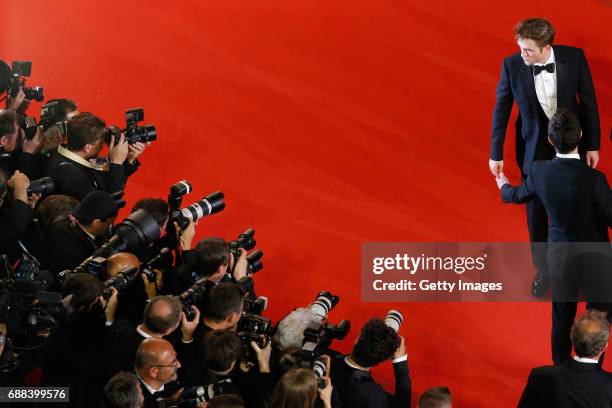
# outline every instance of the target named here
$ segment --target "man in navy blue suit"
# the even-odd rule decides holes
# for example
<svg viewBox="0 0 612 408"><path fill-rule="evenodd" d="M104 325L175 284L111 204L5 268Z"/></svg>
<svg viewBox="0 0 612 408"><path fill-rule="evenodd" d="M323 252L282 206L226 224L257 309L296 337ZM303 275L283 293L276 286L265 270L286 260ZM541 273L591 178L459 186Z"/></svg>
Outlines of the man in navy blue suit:
<svg viewBox="0 0 612 408"><path fill-rule="evenodd" d="M497 86L495 107L493 112L492 139L489 167L493 175L497 176L503 169L503 148L506 130L514 101L518 105L519 114L516 124L516 157L524 179L528 176L532 163L536 160L551 160L556 154L547 140L548 122L558 108L565 108L578 117L583 133L580 146L580 154L589 166L595 168L599 162L600 136L600 123L593 83L584 52L578 48L557 45L553 45L555 30L549 21L539 18L530 18L520 22L514 29L515 37L521 51L504 59L502 64L501 77ZM527 221L531 242L547 242L548 218L542 202L536 197L527 204ZM548 288L548 270L545 245L532 245L532 256L537 272L532 287L532 294L536 297L544 297Z"/></svg>

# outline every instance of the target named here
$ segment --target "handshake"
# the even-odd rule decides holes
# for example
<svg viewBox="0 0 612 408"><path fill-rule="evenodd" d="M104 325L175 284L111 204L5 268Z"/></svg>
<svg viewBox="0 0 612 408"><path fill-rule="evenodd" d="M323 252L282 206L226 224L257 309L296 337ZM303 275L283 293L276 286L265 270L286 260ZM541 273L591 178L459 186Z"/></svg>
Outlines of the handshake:
<svg viewBox="0 0 612 408"><path fill-rule="evenodd" d="M506 184L510 184L508 179L503 172L503 161L489 160L489 165L491 173L495 176L495 180L498 188L501 190L502 186Z"/></svg>

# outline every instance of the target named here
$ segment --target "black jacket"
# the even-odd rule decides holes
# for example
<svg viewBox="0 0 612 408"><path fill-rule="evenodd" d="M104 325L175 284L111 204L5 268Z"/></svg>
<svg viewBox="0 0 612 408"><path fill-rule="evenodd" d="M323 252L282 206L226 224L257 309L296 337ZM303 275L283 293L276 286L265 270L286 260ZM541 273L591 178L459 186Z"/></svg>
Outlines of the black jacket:
<svg viewBox="0 0 612 408"><path fill-rule="evenodd" d="M496 102L493 114L492 127L492 138L490 158L494 160L502 160L505 135L513 104L515 100L519 111L519 119L517 123L517 141L524 149L524 157L517 157L524 174L528 173L534 158L540 132L539 113L539 106L531 67L527 66L518 52L504 59L496 92ZM557 107L567 109L578 117L583 133L581 145L586 150L600 150L600 121L592 79L583 50L578 48L553 45L556 65L557 83Z"/></svg>
<svg viewBox="0 0 612 408"><path fill-rule="evenodd" d="M47 166L46 175L52 177L55 185L55 194L61 194L71 196L81 200L89 193L97 190L104 191L110 194L124 190L127 179L127 177L134 173L139 165L137 160L132 164L125 163L121 165L110 163L108 167L108 171L101 171L86 167L76 162L61 155L56 151L52 155Z"/></svg>
<svg viewBox="0 0 612 408"><path fill-rule="evenodd" d="M35 253L41 264L52 272L56 274L64 270L73 269L92 254L97 247L97 243L93 240L77 225L67 220L56 223L45 237L45 246L40 249L40 253Z"/></svg>
<svg viewBox="0 0 612 408"><path fill-rule="evenodd" d="M604 174L587 166L584 162L575 159L555 158L554 160L534 162L528 177L520 186L516 187L509 184L502 186L501 193L504 202L523 203L537 195L545 206L549 219L548 242L608 242L608 226L612 226L612 193Z"/></svg>
<svg viewBox="0 0 612 408"><path fill-rule="evenodd" d="M597 364L581 363L571 359L561 365L541 367L532 370L518 406L520 408L544 408L548 407L555 408L575 408L582 407L587 408L612 407L612 375L600 369Z"/></svg>
<svg viewBox="0 0 612 408"><path fill-rule="evenodd" d="M331 376L332 384L334 388L333 399L333 407L339 407L362 408L403 408L411 406L411 382L408 365L407 361L392 364L393 366L395 381L395 394L392 395L386 392L380 384L376 383L369 372L353 368L346 364L344 356L339 356L332 359Z"/></svg>

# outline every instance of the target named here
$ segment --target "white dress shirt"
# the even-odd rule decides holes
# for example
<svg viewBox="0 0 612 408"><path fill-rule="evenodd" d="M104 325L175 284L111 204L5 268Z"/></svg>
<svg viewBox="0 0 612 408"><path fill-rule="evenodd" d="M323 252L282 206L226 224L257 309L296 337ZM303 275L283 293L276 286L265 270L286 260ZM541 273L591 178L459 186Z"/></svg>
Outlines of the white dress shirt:
<svg viewBox="0 0 612 408"><path fill-rule="evenodd" d="M599 361L594 359L586 358L582 357L574 356L574 360L578 362L584 363L597 364L599 363Z"/></svg>
<svg viewBox="0 0 612 408"><path fill-rule="evenodd" d="M557 109L557 67L555 63L555 70L552 74L545 70L537 75L534 75L534 80L537 97L542 108L548 119L551 119ZM551 47L551 53L547 61L543 64L535 64L533 65L542 66L555 62L554 51Z"/></svg>

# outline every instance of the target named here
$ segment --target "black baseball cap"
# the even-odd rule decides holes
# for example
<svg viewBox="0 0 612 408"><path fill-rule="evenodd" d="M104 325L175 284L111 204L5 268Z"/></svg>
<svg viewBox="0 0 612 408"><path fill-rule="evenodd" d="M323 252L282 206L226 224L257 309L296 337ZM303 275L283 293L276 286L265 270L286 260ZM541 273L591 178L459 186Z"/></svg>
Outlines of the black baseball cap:
<svg viewBox="0 0 612 408"><path fill-rule="evenodd" d="M85 196L73 213L73 215L80 223L90 223L96 219L100 219L104 220L110 217L117 215L119 208L114 198L108 193L100 191L94 191Z"/></svg>

